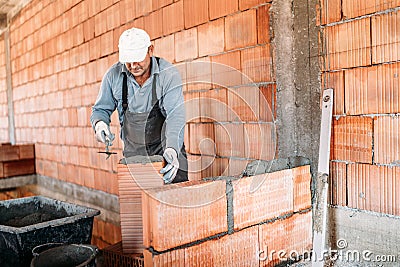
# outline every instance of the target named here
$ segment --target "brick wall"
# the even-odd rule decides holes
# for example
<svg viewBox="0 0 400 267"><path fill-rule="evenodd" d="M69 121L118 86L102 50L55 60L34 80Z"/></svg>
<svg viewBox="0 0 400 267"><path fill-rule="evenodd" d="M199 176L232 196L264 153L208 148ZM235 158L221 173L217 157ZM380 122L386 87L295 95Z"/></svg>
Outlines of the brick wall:
<svg viewBox="0 0 400 267"><path fill-rule="evenodd" d="M117 138L112 149L119 153L106 161L104 154L97 154L105 147L96 142L89 120L92 105L96 99L102 76L111 65L118 60L117 48L118 38L122 31L133 26L140 27L148 31L155 46L155 54L175 63L182 72L187 113L190 119L187 124L185 141L189 155L191 173L190 179L197 180L205 176L240 174L250 159L273 159L275 151L273 119L275 115L273 106L276 88L273 75L269 20L270 1L165 0L161 1L129 0L112 1L74 0L69 1L33 0L10 21L10 33L12 81L15 117L16 142L35 143L36 155L36 169L39 174L118 195L117 162L122 156L122 142ZM1 142L8 141L7 110L5 71L1 71L0 78L0 134ZM111 129L119 137L119 123L115 113L112 118ZM0 68L5 69L4 42L0 42ZM256 141L264 141L261 146Z"/></svg>
<svg viewBox="0 0 400 267"><path fill-rule="evenodd" d="M399 42L398 35L398 30L400 23L399 1L392 0L360 1L347 0L341 1L322 1L321 2L321 14L320 21L322 29L324 47L322 53L323 67L322 78L324 88L334 87L335 99L332 143L331 152L332 166L331 189L331 204L396 215L400 215L400 204L397 192L399 184L400 174L399 161L400 157L399 126L400 99L399 90L399 63L400 55L398 51Z"/></svg>

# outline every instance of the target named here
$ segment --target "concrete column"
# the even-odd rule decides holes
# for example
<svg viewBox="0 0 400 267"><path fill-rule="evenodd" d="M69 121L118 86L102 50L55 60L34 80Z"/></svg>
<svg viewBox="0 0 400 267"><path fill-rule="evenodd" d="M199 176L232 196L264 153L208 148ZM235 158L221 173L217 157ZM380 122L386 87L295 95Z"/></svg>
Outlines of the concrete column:
<svg viewBox="0 0 400 267"><path fill-rule="evenodd" d="M9 28L8 26L4 33L5 50L6 76L7 93L8 113L8 121L9 137L9 141L13 144L17 143L16 142L15 126L14 111L13 94L12 81L12 72L11 68L10 47L9 32Z"/></svg>
<svg viewBox="0 0 400 267"><path fill-rule="evenodd" d="M320 121L321 112L319 104L321 91L320 82L320 70L318 62L318 28L316 24L316 5L319 0L279 0L272 3L271 13L272 19L275 74L277 86L277 115L278 157L283 158L294 156L302 156L311 160L312 174L317 170L319 141Z"/></svg>

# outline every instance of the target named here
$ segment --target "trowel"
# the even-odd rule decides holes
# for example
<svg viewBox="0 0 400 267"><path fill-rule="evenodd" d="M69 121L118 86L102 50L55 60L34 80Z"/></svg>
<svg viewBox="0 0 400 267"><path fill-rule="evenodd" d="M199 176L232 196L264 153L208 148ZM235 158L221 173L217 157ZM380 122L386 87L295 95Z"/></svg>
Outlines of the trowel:
<svg viewBox="0 0 400 267"><path fill-rule="evenodd" d="M103 130L102 134L105 140L105 145L106 143L105 150L106 151L101 151L97 153L103 153L107 155L106 160L113 154L117 154L116 152L112 152L108 151L111 150L108 148L112 145L112 141L113 141L115 137L114 134L111 133L110 136L106 136Z"/></svg>

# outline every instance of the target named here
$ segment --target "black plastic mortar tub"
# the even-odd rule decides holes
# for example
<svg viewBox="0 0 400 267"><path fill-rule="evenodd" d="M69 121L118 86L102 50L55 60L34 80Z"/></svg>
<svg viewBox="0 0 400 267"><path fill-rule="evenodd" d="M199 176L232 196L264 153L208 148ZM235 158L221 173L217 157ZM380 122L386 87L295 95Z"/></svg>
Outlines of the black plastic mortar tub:
<svg viewBox="0 0 400 267"><path fill-rule="evenodd" d="M51 243L86 244L90 244L91 240L93 223L94 216L101 214L99 210L48 198L40 196L39 196L2 201L0 201L0 267L6 267L29 266L32 259L32 249L39 245Z"/></svg>
<svg viewBox="0 0 400 267"><path fill-rule="evenodd" d="M35 247L32 251L33 257L30 267L92 267L96 266L96 256L98 252L97 247L92 245L78 244L71 244L53 243L49 243L51 244L46 244Z"/></svg>

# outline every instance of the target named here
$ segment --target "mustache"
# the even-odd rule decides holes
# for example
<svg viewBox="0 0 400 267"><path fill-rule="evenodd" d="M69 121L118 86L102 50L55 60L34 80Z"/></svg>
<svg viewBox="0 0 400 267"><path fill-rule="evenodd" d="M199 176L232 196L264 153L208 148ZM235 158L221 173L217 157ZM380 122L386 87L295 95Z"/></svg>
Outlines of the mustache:
<svg viewBox="0 0 400 267"><path fill-rule="evenodd" d="M128 69L135 71L142 70L143 68L139 66L135 66L137 67L131 67Z"/></svg>

